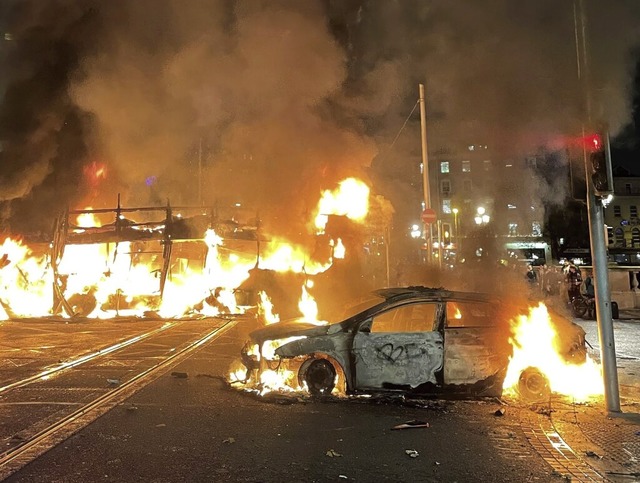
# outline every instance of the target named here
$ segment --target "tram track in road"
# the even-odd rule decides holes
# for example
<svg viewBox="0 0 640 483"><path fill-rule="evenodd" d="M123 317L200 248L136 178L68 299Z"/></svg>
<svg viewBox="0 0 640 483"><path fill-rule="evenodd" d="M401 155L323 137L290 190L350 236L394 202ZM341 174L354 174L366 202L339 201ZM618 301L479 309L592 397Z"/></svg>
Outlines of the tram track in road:
<svg viewBox="0 0 640 483"><path fill-rule="evenodd" d="M176 322L168 322L161 327L117 343L99 350L59 364L35 374L13 382L0 387L0 394L10 390L26 386L36 381L53 376L61 372L91 361L99 357L102 357L153 336L163 331L175 326Z"/></svg>
<svg viewBox="0 0 640 483"><path fill-rule="evenodd" d="M0 435L0 441L4 441L6 449L0 456L0 480L4 479L28 463L64 440L131 396L140 389L154 380L235 325L236 320L221 320L213 329L205 320L199 324L190 322L185 331L178 335L159 330L150 331L144 338L130 338L124 346L116 344L109 346L109 352L98 351L76 360L77 364L63 367L53 373L55 378L30 377L6 386L2 404L7 409L0 414L0 428L10 428L9 434ZM11 410L25 412L25 406L29 407L33 417L27 417L19 426L10 427ZM105 387L105 370L119 372L117 385ZM110 361L125 362L114 366L106 363ZM67 369L83 370L79 375ZM48 398L44 401L38 400L43 394ZM13 401L6 400L9 395Z"/></svg>

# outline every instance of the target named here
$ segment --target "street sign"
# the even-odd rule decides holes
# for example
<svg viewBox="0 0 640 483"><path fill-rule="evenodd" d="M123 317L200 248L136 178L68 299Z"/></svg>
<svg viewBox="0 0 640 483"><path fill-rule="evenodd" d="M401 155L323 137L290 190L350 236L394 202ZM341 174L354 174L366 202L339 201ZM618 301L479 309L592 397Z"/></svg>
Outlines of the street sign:
<svg viewBox="0 0 640 483"><path fill-rule="evenodd" d="M435 223L437 218L435 210L428 208L427 208L422 212L421 217L423 223L428 224Z"/></svg>

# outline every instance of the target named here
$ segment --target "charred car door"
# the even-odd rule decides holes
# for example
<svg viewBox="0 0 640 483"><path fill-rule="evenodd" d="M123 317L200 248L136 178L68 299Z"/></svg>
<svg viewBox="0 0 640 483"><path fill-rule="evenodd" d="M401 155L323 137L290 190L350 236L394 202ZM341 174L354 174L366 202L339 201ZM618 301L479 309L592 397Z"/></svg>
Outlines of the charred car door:
<svg viewBox="0 0 640 483"><path fill-rule="evenodd" d="M355 386L357 390L368 390L402 388L401 389L413 388L426 383L437 384L436 373L443 367L443 334L436 330L440 304L436 302L414 302L395 306L368 319L362 323L354 337L353 346L355 377Z"/></svg>
<svg viewBox="0 0 640 483"><path fill-rule="evenodd" d="M506 369L509 357L508 328L499 323L500 316L495 305L484 301L446 301L445 314L446 314L444 335L445 341L444 381L445 385L472 385L484 382L490 383Z"/></svg>

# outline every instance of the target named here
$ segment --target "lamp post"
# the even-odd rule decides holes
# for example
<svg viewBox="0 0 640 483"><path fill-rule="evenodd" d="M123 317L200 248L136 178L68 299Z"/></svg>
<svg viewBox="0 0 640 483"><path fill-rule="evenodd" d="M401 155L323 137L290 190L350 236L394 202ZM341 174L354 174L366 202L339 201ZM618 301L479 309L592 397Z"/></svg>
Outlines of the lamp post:
<svg viewBox="0 0 640 483"><path fill-rule="evenodd" d="M453 208L452 211L454 215L454 237L456 241L456 243L459 243L458 220L458 215L459 211L457 208Z"/></svg>
<svg viewBox="0 0 640 483"><path fill-rule="evenodd" d="M484 207L478 207L476 211L476 215L474 218L475 223L478 225L488 224L490 220L490 216L486 213L486 211Z"/></svg>

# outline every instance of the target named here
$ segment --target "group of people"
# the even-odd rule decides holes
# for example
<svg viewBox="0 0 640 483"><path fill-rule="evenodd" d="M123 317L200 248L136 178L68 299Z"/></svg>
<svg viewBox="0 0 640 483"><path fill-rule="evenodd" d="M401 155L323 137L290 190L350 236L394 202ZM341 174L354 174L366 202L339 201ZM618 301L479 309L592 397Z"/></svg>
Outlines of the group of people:
<svg viewBox="0 0 640 483"><path fill-rule="evenodd" d="M530 297L535 298L541 296L544 298L561 295L564 289L569 303L576 298L581 297L594 298L595 294L593 280L591 271L586 271L584 277L579 267L566 261L562 268L556 266L548 267L545 263L536 269L530 264L527 266L526 279L530 287Z"/></svg>

